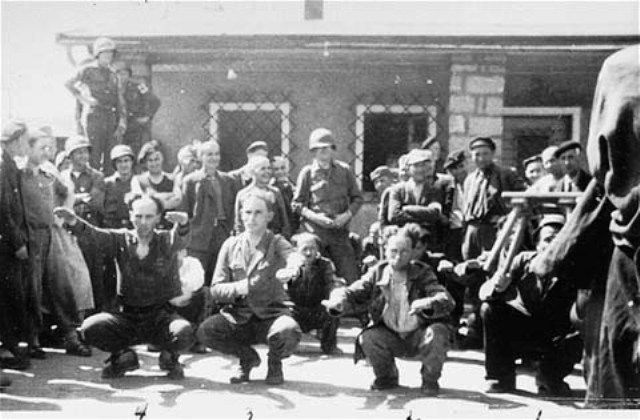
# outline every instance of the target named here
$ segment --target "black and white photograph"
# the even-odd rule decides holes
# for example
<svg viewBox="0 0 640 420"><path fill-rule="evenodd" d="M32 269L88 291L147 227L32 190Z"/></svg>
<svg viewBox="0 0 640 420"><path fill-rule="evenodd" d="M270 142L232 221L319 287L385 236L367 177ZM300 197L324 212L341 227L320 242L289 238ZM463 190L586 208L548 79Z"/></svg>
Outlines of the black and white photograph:
<svg viewBox="0 0 640 420"><path fill-rule="evenodd" d="M54 1L0 0L1 101L0 176L0 419L394 419L465 418L508 419L640 419L640 2L636 0L184 0Z"/></svg>

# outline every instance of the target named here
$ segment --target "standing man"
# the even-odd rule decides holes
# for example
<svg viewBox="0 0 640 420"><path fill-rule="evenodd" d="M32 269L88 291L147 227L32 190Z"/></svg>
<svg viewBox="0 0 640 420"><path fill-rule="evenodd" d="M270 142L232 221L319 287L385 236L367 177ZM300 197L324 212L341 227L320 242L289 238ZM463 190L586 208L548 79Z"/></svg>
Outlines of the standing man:
<svg viewBox="0 0 640 420"><path fill-rule="evenodd" d="M29 354L31 358L45 359L46 355L40 346L39 335L43 326L42 310L43 284L51 243L54 205L56 197L65 197L68 192L66 187L55 177L41 168L41 164L46 160L49 136L45 133L37 131L28 132L27 160L20 176L20 188L23 196L28 234L29 278L24 283L26 299L27 323L27 340L29 347Z"/></svg>
<svg viewBox="0 0 640 420"><path fill-rule="evenodd" d="M155 230L163 213L162 203L154 197L143 196L135 198L130 204L133 230L123 229L111 230L98 228L77 217L72 210L62 207L55 208L56 215L63 218L77 236L92 236L110 258L116 258L122 274L118 293L123 306L122 310L115 313L98 313L85 320L81 329L88 344L111 353L102 372L102 379L119 378L127 371L138 369L139 364L136 353L128 346L145 343L152 343L161 349L159 360L160 369L168 371L168 377L172 379L184 379L183 369L178 360L179 352L187 349L193 341L193 331L189 322L177 315L172 304L180 301L184 297L179 276L178 253L183 247L189 231L187 214L176 212L168 212L164 215L175 225L172 231Z"/></svg>
<svg viewBox="0 0 640 420"><path fill-rule="evenodd" d="M206 141L197 146L198 156L202 163L202 168L186 176L183 181L183 208L187 213L190 219L192 234L188 249L189 255L199 259L205 271L205 285L210 286L221 245L230 235L233 229L234 219L234 209L236 193L234 181L228 174L218 171L218 167L220 160L220 151L218 143L214 141Z"/></svg>
<svg viewBox="0 0 640 420"><path fill-rule="evenodd" d="M390 224L388 217L390 191L390 187L394 184L395 176L389 167L385 165L382 165L374 169L370 174L370 178L373 184L379 199L378 210L378 221L380 225L380 230L385 226Z"/></svg>
<svg viewBox="0 0 640 420"><path fill-rule="evenodd" d="M305 230L318 236L325 247L324 254L332 260L336 267L338 275L350 283L357 279L358 273L355 252L350 242L348 224L362 205L363 197L354 175L348 165L334 159L335 141L332 132L324 128L318 128L311 133L309 139L309 148L313 156L313 163L302 168L297 181L296 191L292 205L295 212L302 217L302 223Z"/></svg>
<svg viewBox="0 0 640 420"><path fill-rule="evenodd" d="M116 65L117 73L122 85L127 115L126 129L123 139L124 144L129 145L136 154L139 152L142 145L151 140L151 123L153 118L161 105L161 101L151 90L144 80L140 81L132 79L132 70L129 64L119 61Z"/></svg>
<svg viewBox="0 0 640 420"><path fill-rule="evenodd" d="M462 255L461 251L464 233L464 218L463 214L464 208L464 181L468 173L466 166L466 157L463 150L457 150L449 154L443 166L447 174L453 178L453 184L450 192L451 196L451 211L449 219L449 231L447 237L445 248L445 254L448 259L455 262L462 262Z"/></svg>
<svg viewBox="0 0 640 420"><path fill-rule="evenodd" d="M255 156L259 156L268 157L268 146L266 142L262 141L255 141L248 146L246 150L247 163L241 167L228 172L228 173L234 180L236 184L236 190L238 191L247 186L251 183L252 177L248 165L248 161Z"/></svg>
<svg viewBox="0 0 640 420"><path fill-rule="evenodd" d="M440 251L445 235L445 231L448 226L448 216L451 207L449 191L450 181L448 177L436 177L432 151L420 149L412 149L407 156L407 164L409 168L410 179L393 186L390 193L389 206L389 220L392 224L403 226L408 223L417 223L429 233L428 251Z"/></svg>
<svg viewBox="0 0 640 420"><path fill-rule="evenodd" d="M92 224L102 227L105 184L104 183L104 174L90 166L89 162L92 148L92 144L83 136L72 136L65 142L65 150L71 162L71 167L62 173L62 177L74 186L75 199L74 208L75 213ZM78 243L85 259L90 274L94 297L95 309L99 311L107 309L108 305L112 304L115 297L115 289L111 287L107 289L105 283L105 265L104 256L99 246L88 236L78 238Z"/></svg>
<svg viewBox="0 0 640 420"><path fill-rule="evenodd" d="M568 141L561 144L556 151L554 155L563 165L565 174L562 182L560 191L565 192L583 192L586 188L592 177L585 170L580 167L580 159L582 147L578 141Z"/></svg>
<svg viewBox="0 0 640 420"><path fill-rule="evenodd" d="M430 136L422 142L421 147L423 149L431 151L433 158L433 169L435 173L444 173L442 158L442 147L439 142L435 136Z"/></svg>
<svg viewBox="0 0 640 420"><path fill-rule="evenodd" d="M133 151L129 145L115 145L110 153L110 160L112 165L115 169L115 173L104 180L105 187L104 200L104 226L108 228L131 228L128 206L126 202L126 195L131 192L131 182L133 177L134 155Z"/></svg>
<svg viewBox="0 0 640 420"><path fill-rule="evenodd" d="M0 259L0 326L0 337L3 349L11 353L11 357L1 359L1 368L26 369L29 365L28 360L23 360L17 351L18 343L25 340L24 334L27 328L23 285L28 281L28 267L27 262L29 257L27 229L20 182L20 172L13 158L21 153L21 140L27 131L27 126L23 122L13 121L3 128L0 140Z"/></svg>
<svg viewBox="0 0 640 420"><path fill-rule="evenodd" d="M487 137L477 137L470 142L471 157L476 166L475 170L468 175L464 183L464 216L466 228L462 249L463 260L475 259L483 253L491 249L496 238L498 220L507 213L507 206L501 195L503 191L522 191L525 187L523 180L518 176L514 168L505 169L497 165L494 161L496 146L493 140ZM468 333L466 339L462 344L467 347L482 347L482 329L479 313L480 303L477 297L479 288L484 279L484 274L477 273L470 282L470 289L474 311L468 322Z"/></svg>
<svg viewBox="0 0 640 420"><path fill-rule="evenodd" d="M106 161L109 152L115 143L121 143L127 127L127 114L122 85L112 65L116 50L116 44L109 38L98 38L93 45L93 54L96 59L80 69L65 85L82 106L82 134L88 138L92 146L91 167L103 169L109 174L113 171Z"/></svg>
<svg viewBox="0 0 640 420"><path fill-rule="evenodd" d="M261 364L260 356L251 346L259 343L268 344L268 370L265 382L270 385L283 384L282 360L290 355L296 349L301 337L301 331L285 302L287 295L283 285L295 274L296 269L283 270L293 249L290 243L280 235L273 233L266 227L273 216L274 203L269 196L260 191L256 191L246 197L242 206L242 220L246 230L238 235L227 239L220 252L211 289L213 300L226 305L221 312L206 319L198 328L197 336L200 341L213 349L239 358L239 374L229 379L232 384L250 381L250 371Z"/></svg>

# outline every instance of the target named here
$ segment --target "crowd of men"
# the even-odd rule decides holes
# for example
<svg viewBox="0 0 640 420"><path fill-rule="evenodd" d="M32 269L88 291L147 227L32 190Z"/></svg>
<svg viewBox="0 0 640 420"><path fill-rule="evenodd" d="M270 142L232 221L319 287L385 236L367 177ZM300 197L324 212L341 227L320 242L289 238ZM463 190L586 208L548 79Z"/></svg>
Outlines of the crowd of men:
<svg viewBox="0 0 640 420"><path fill-rule="evenodd" d="M368 358L375 376L371 389L382 390L399 386L395 357L414 357L421 361L422 392L434 395L450 347L484 349L488 393L508 393L516 390L516 362L518 358L535 370L538 389L542 396L571 396L571 391L564 379L590 346L581 287L562 278L537 275L531 261L547 250L565 223L564 213L551 205L533 214L520 252L503 270L491 270L484 264L510 208L503 191L582 192L590 185L590 177L580 166L582 146L569 140L522 162L526 181L512 168L500 166L495 160L496 144L489 136L470 139L467 150L453 151L442 160L440 143L432 137L398 159L397 167L379 166L370 175L379 199L378 217L363 240L350 231L350 223L363 203L363 195L351 167L335 158L336 137L323 127L310 132L309 149L313 162L302 168L294 185L289 179L286 156L269 157L269 146L260 140L246 148L247 164L228 173L220 171L220 146L210 139L181 147L174 173L165 173L163 147L144 131L160 104L145 85L128 86L113 65L115 43L101 38L94 45L95 59L67 84L78 100L82 135L70 137L58 155L52 131L13 121L3 126L0 203L1 311L2 368L29 369L31 358L47 358L42 346L60 338L67 354L88 357L93 346L110 354L101 377L114 379L140 367L133 345L146 344L159 354L159 366L174 380L185 376L178 357L181 352L207 353L210 349L238 357L238 373L230 379L232 383L246 382L261 360L253 344L268 344L268 385L283 383L282 360L295 352L302 333L317 329L323 353L339 354L336 337L341 315L359 318L363 328L356 341L354 359Z"/></svg>

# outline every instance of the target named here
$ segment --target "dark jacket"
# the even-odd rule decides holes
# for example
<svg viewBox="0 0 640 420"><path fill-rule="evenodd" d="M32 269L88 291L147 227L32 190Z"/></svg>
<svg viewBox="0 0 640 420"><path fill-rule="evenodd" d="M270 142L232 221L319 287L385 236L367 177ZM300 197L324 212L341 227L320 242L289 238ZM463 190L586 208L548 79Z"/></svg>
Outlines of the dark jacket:
<svg viewBox="0 0 640 420"><path fill-rule="evenodd" d="M507 191L523 191L525 188L524 180L519 176L514 168L503 168L495 164L492 164L484 170L478 168L471 172L466 178L464 182L464 207L463 211L465 222L495 223L499 217L508 213L506 202L502 199L502 192ZM483 189L478 180L483 177L488 180Z"/></svg>
<svg viewBox="0 0 640 420"><path fill-rule="evenodd" d="M211 292L213 299L224 306L221 312L230 322L240 324L248 322L253 315L261 319L268 319L290 314L289 310L285 303L287 296L283 284L275 278L276 271L285 267L288 256L293 252L293 248L289 242L281 236L267 231L259 244L251 261L246 260L249 251L245 233L227 239L222 246L218 258L211 286ZM247 296L242 296L240 290L247 280L249 283Z"/></svg>
<svg viewBox="0 0 640 420"><path fill-rule="evenodd" d="M27 244L27 232L24 209L20 187L20 172L12 158L6 152L2 152L0 163L0 255L14 255L18 249Z"/></svg>
<svg viewBox="0 0 640 420"><path fill-rule="evenodd" d="M91 223L99 226L102 224L104 208L104 194L105 190L104 175L99 171L93 168L86 166L77 177L73 174L72 168L66 170L62 173L62 177L74 184L74 193L89 193L91 197L88 202L77 200L74 206L74 212Z"/></svg>
<svg viewBox="0 0 640 420"><path fill-rule="evenodd" d="M426 299L430 305L430 310L420 312L422 325L426 327L430 323L438 321L448 321L450 313L455 306L455 302L444 286L440 284L433 270L425 264L417 261L411 261L407 274L409 303L419 299ZM389 288L389 284L383 281L383 271L388 265L388 261L382 261L372 268L359 280L345 288L335 289L331 294L331 302L341 301L345 306L344 312L348 313L352 307L368 303L370 315L374 324L382 322L382 314L386 304L386 300L384 290Z"/></svg>
<svg viewBox="0 0 640 420"><path fill-rule="evenodd" d="M203 170L198 170L186 176L183 180L183 190L182 209L189 215L191 226L191 241L188 248L199 251L206 251L210 248L216 224L221 225L228 232L232 232L234 220L234 208L236 193L235 184L233 180L228 174L217 171L218 180L220 184L225 220L215 220L216 212L215 194L211 182L207 179Z"/></svg>
<svg viewBox="0 0 640 420"><path fill-rule="evenodd" d="M290 280L288 284L288 293L292 302L297 306L308 308L320 307L322 300L328 299L330 293L338 283L334 278L335 269L333 263L328 259L319 255L309 267L302 266L295 277Z"/></svg>

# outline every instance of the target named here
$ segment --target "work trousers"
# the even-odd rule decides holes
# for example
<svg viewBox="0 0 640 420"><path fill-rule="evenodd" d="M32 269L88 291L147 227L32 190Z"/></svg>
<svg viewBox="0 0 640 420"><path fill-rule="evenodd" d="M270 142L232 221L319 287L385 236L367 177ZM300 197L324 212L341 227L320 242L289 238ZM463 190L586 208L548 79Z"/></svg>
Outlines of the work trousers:
<svg viewBox="0 0 640 420"><path fill-rule="evenodd" d="M396 357L419 359L422 363L421 372L423 382L430 382L437 381L440 377L450 344L451 327L443 323L434 323L424 328L420 328L404 337L382 324L363 330L358 339L364 353L372 365L376 379L398 381L398 371L395 361Z"/></svg>
<svg viewBox="0 0 640 420"><path fill-rule="evenodd" d="M281 315L274 318L262 319L255 316L245 323L239 324L232 323L222 314L217 314L206 319L198 328L197 337L200 342L215 350L238 357L241 363L251 358L255 351L250 346L261 343L268 345L268 357L273 360L280 360L289 356L295 351L301 338L301 331L299 326L293 318L287 315Z"/></svg>
<svg viewBox="0 0 640 420"><path fill-rule="evenodd" d="M89 140L92 146L90 163L93 168L103 171L107 177L109 175L115 171L110 163L109 154L111 149L116 143L114 135L118 123L117 118L117 110L109 108L100 108L98 107L93 109L88 113L84 122L84 134Z"/></svg>
<svg viewBox="0 0 640 420"><path fill-rule="evenodd" d="M494 224L487 223L474 222L467 224L462 245L462 257L464 261L477 258L485 251L490 251L496 239L497 229ZM479 269L477 272L469 276L468 287L468 291L469 301L472 307L472 313L468 320L469 337L478 338L482 338L482 322L480 314L480 308L481 302L478 296L480 287L485 280L484 274ZM454 299L458 302L464 302L465 289L454 288ZM456 309L456 313L462 312L459 306Z"/></svg>
<svg viewBox="0 0 640 420"><path fill-rule="evenodd" d="M509 380L515 377L515 359L524 356L541 357L536 378L537 385L546 384L557 384L572 371L575 364L580 360L582 352L582 341L577 336L569 340L563 339L569 331L555 331L552 325L545 321L528 316L502 301L483 302L481 312L484 328L485 367L487 379L502 380ZM563 337L557 341L554 336Z"/></svg>
<svg viewBox="0 0 640 420"><path fill-rule="evenodd" d="M318 334L321 344L321 348L324 353L330 353L336 348L337 342L337 331L339 327L339 318L330 316L322 305L315 307L303 307L295 305L292 311L293 317L300 327L302 332L306 333L314 329L318 330Z"/></svg>
<svg viewBox="0 0 640 420"><path fill-rule="evenodd" d="M47 259L51 243L51 228L29 228L29 254L28 281L24 283L25 288L26 318L28 342L33 345L38 344L38 336L43 326L42 306L43 302L43 292L44 276L46 275Z"/></svg>
<svg viewBox="0 0 640 420"><path fill-rule="evenodd" d="M127 128L124 134L123 139L123 143L130 146L136 156L140 150L141 146L145 143L151 140L151 135L150 124L146 124L142 125L138 123L135 119L128 119L127 124Z"/></svg>
<svg viewBox="0 0 640 420"><path fill-rule="evenodd" d="M27 319L25 308L25 290L24 285L28 282L29 278L28 261L18 259L12 254L0 254L0 340L5 348L12 349L21 341L26 341Z"/></svg>
<svg viewBox="0 0 640 420"><path fill-rule="evenodd" d="M358 266L355 251L349 238L349 231L344 229L326 229L305 223L306 230L315 234L319 237L322 244L321 253L332 261L336 268L336 275L345 279L349 285L359 278Z"/></svg>
<svg viewBox="0 0 640 420"><path fill-rule="evenodd" d="M92 316L86 319L81 328L86 343L107 352L114 353L124 350L133 345L148 343L154 345L160 349L175 352L185 351L193 344L193 330L189 322L177 315L170 304L161 306L138 310L126 307L121 313L107 313L103 312Z"/></svg>
<svg viewBox="0 0 640 420"><path fill-rule="evenodd" d="M104 311L109 309L109 302L114 302L116 293L116 283L115 262L111 261L112 269L109 273L105 273L105 254L100 249L98 244L91 235L82 235L77 237L78 244L88 268L90 276L96 312ZM109 274L110 280L108 289L105 284L105 274Z"/></svg>

